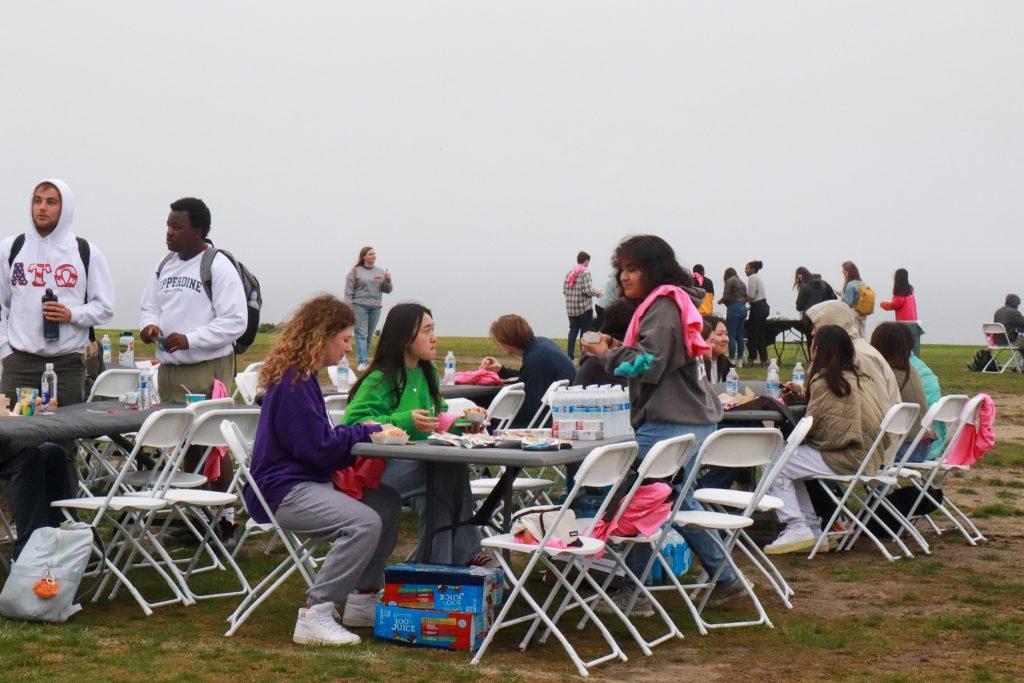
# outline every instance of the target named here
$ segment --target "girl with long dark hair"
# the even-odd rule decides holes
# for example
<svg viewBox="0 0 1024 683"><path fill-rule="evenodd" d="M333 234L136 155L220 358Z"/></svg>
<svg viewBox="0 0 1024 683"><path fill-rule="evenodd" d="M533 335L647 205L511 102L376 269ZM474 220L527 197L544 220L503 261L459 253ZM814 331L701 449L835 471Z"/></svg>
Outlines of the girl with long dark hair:
<svg viewBox="0 0 1024 683"><path fill-rule="evenodd" d="M853 474L857 471L868 449L878 434L888 406L885 390L873 375L864 373L858 369L853 341L847 331L837 325L826 325L816 329L812 350L812 361L807 383L808 415L814 419L813 425L805 440L782 469L772 486L771 493L783 500L783 508L777 511L778 519L786 526L779 537L765 548L766 553L779 554L803 551L813 547L822 530L808 491L806 480L824 476ZM883 453L877 452L873 463L869 464L869 471L876 471L883 458Z"/></svg>
<svg viewBox="0 0 1024 683"><path fill-rule="evenodd" d="M373 358L366 373L352 389L344 418L346 425L368 421L397 425L407 432L412 440L423 440L439 426L438 416L448 408L440 393L438 374L432 362L436 357L435 324L430 310L420 304L404 303L393 307L387 317ZM435 507L434 529L441 528L466 519L474 513L467 466L434 464L433 492L442 500ZM382 480L399 491L403 499L409 500L420 517L420 554L427 547L425 494L427 467L422 461L390 459ZM430 556L433 562L448 564L463 564L485 561L480 554L480 535L477 527L466 525L434 535Z"/></svg>
<svg viewBox="0 0 1024 683"><path fill-rule="evenodd" d="M747 299L750 304L750 308L747 323L747 350L750 364L758 362L763 366L768 364L766 323L769 315L769 305L766 299L766 289L759 272L763 267L763 263L758 260L747 262L744 272L747 276Z"/></svg>
<svg viewBox="0 0 1024 683"><path fill-rule="evenodd" d="M331 475L354 464L351 447L382 427L378 424L355 424L335 427L330 422L317 376L321 369L335 364L350 350L355 317L350 306L327 294L306 302L293 315L260 371L261 385L267 387L254 444L250 470L278 524L291 531L330 541L330 548L309 590L305 608L300 609L292 640L301 644L350 645L360 643L360 637L343 627L373 627L377 591L382 587L384 567L396 543L401 502L397 492L385 484L363 487L359 500L334 487ZM270 522L266 509L250 488L245 490L245 502L255 522ZM341 626L335 619L335 608L345 602Z"/></svg>
<svg viewBox="0 0 1024 683"><path fill-rule="evenodd" d="M346 278L345 300L354 307L356 318L355 334L357 357L357 370L361 372L365 370L368 362L370 341L378 323L382 308L382 295L393 291L393 284L389 271L376 266L377 255L372 246L365 246L360 250L358 259Z"/></svg>
<svg viewBox="0 0 1024 683"><path fill-rule="evenodd" d="M624 239L615 250L614 261L625 298L635 301L639 307L634 315L633 336L627 334L622 346L612 349L606 336L598 344L584 344L585 350L600 357L608 372L627 377L632 406L631 419L639 446L638 458L644 457L654 444L668 438L690 434L695 436L695 451L715 429L723 414L719 400L703 372L703 358L709 347L701 336L703 321L697 309L704 296L704 290L694 286L691 276L678 262L671 246L658 236L641 235ZM746 588L729 560L704 530L685 528L681 531L711 577L721 570L712 598L716 604L741 594ZM639 546L628 556L633 568L641 573L649 556ZM681 509L702 510L688 491ZM617 598L629 600L630 592Z"/></svg>
<svg viewBox="0 0 1024 683"><path fill-rule="evenodd" d="M880 305L882 309L894 311L896 321L906 326L913 339L913 353L920 357L920 338L923 333L919 321L914 288L910 283L907 268L898 268L894 274L893 295L891 301L883 301Z"/></svg>

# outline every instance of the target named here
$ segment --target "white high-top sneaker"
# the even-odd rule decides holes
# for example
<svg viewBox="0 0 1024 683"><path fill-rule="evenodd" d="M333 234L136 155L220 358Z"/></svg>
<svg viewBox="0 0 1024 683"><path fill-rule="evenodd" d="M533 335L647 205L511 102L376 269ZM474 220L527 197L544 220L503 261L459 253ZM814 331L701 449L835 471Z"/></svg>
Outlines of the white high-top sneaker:
<svg viewBox="0 0 1024 683"><path fill-rule="evenodd" d="M806 526L788 526L780 535L776 540L764 548L764 552L769 555L776 554L784 554L797 552L808 550L814 546L817 539L811 529Z"/></svg>
<svg viewBox="0 0 1024 683"><path fill-rule="evenodd" d="M293 636L293 642L300 644L323 645L358 645L361 641L359 636L350 632L334 619L335 608L332 603L320 603L311 607L299 609Z"/></svg>
<svg viewBox="0 0 1024 683"><path fill-rule="evenodd" d="M345 604L342 621L343 625L350 628L356 628L373 627L375 623L375 608L380 600L380 592L368 593L361 593L353 592L348 597Z"/></svg>

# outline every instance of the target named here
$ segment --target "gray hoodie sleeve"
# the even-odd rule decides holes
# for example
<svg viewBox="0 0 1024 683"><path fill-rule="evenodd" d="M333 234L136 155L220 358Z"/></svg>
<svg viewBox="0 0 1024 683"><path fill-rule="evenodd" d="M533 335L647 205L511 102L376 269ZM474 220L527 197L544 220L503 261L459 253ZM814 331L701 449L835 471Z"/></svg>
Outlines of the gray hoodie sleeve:
<svg viewBox="0 0 1024 683"><path fill-rule="evenodd" d="M346 278L344 298L347 303L352 304L354 299L355 285L355 278L356 278L354 269L348 272L348 274Z"/></svg>

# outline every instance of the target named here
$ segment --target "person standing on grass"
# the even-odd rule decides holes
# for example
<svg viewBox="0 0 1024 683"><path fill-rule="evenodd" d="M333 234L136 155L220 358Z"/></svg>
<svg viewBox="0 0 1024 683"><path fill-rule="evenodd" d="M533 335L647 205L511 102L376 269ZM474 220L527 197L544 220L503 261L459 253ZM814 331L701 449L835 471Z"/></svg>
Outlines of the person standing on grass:
<svg viewBox="0 0 1024 683"><path fill-rule="evenodd" d="M158 382L163 400L169 403L184 403L186 390L211 397L215 381L221 380L230 396L235 372L234 343L246 329L248 320L247 303L240 275L229 258L217 251L209 262L210 292L206 291L202 265L206 252L213 247L208 240L211 227L211 212L201 199L187 197L171 202L166 224L165 242L170 253L160 262L146 285L141 302L141 341L157 344ZM210 484L217 490L226 490L232 475L230 457L221 461L221 479ZM234 534L233 508L227 507L220 525L223 538L230 538ZM184 461L186 471L195 471L204 448L189 448Z"/></svg>
<svg viewBox="0 0 1024 683"><path fill-rule="evenodd" d="M913 354L920 356L920 337L924 334L919 322L914 288L909 282L908 269L900 268L894 272L893 298L889 301L883 301L880 305L882 309L894 311L896 321L905 325L913 337Z"/></svg>
<svg viewBox="0 0 1024 683"><path fill-rule="evenodd" d="M746 284L739 278L735 269L730 267L724 271L723 280L723 294L718 302L726 306L727 313L726 320L729 342L729 361L737 367L742 367L745 348L745 330L747 314L747 291Z"/></svg>
<svg viewBox="0 0 1024 683"><path fill-rule="evenodd" d="M705 291L705 295L699 310L702 315L709 315L713 313L715 291L713 283L706 275L704 266L701 264L695 264L692 269L692 273L697 285Z"/></svg>
<svg viewBox="0 0 1024 683"><path fill-rule="evenodd" d="M769 315L769 306L766 300L766 291L764 283L759 273L763 266L762 261L757 260L746 263L745 272L748 278L747 283L747 297L750 307L746 330L747 334L747 348L749 361L752 366L758 360L763 367L768 364L766 323Z"/></svg>
<svg viewBox="0 0 1024 683"><path fill-rule="evenodd" d="M76 201L69 186L60 179L48 179L36 184L32 191L30 209L31 226L24 234L7 237L0 245L0 361L3 367L0 389L13 406L17 389L24 386L38 388L47 363L52 363L58 379L57 398L59 407L77 404L85 401L86 363L85 356L93 327L111 321L115 303L113 284L106 260L96 245L71 233ZM66 454L68 484L73 492L78 486L77 447L74 441L60 443ZM51 340L44 337L44 320L59 324L59 338ZM42 298L49 289L56 297L56 301L43 303Z"/></svg>
<svg viewBox="0 0 1024 683"><path fill-rule="evenodd" d="M657 442L673 437L691 434L695 437L693 454L697 452L705 439L714 432L723 414L721 405L704 372L704 356L709 347L700 334L704 323L697 309L705 291L695 286L692 277L677 261L672 246L654 234L626 238L616 248L614 258L624 295L644 308L634 315L636 339L625 338L623 346L613 348L607 335L597 344L582 344L587 352L600 357L609 372L627 377L631 404L631 422L636 432L639 463ZM711 597L712 604L721 604L744 592L743 583L728 564L721 550L703 530L684 526L682 533L710 576L722 569ZM649 548L637 546L628 558L632 569L641 574L650 556ZM654 614L651 606L641 595L632 612L640 616ZM691 491L687 491L681 510L701 510ZM612 599L624 607L632 597L632 589L624 589ZM684 467L679 481L685 481L693 460Z"/></svg>
<svg viewBox="0 0 1024 683"><path fill-rule="evenodd" d="M345 300L354 308L356 317L355 334L357 358L357 371L362 372L366 370L369 362L369 347L381 314L382 306L382 295L393 292L393 285L390 272L376 265L377 256L373 247L365 246L360 251L358 261L346 277Z"/></svg>
<svg viewBox="0 0 1024 683"><path fill-rule="evenodd" d="M582 336L585 332L590 331L593 320L593 297L602 295L602 291L594 289L591 275L588 269L591 258L587 252L581 250L577 256L577 265L566 274L563 284L563 291L569 323L569 331L567 345L567 353L570 360L574 359L577 336Z"/></svg>
<svg viewBox="0 0 1024 683"><path fill-rule="evenodd" d="M614 269L609 275L599 298L595 300L595 309L596 315L593 327L595 329L600 330L603 324L607 309L611 306L618 300L617 283Z"/></svg>
<svg viewBox="0 0 1024 683"><path fill-rule="evenodd" d="M866 315L859 313L856 308L861 293L861 289L864 284L861 278L858 267L851 261L845 261L842 265L842 270L844 278L843 289L843 300L850 308L854 313L855 319L859 334L862 339L866 338Z"/></svg>
<svg viewBox="0 0 1024 683"><path fill-rule="evenodd" d="M373 627L377 593L383 584L384 569L397 540L401 502L397 492L385 484L363 486L358 499L334 487L331 475L356 463L351 448L382 428L375 422L334 427L329 419L317 376L321 369L335 365L350 351L355 319L350 306L327 294L304 303L288 323L260 371L260 383L267 388L254 441L251 473L277 522L288 531L328 541L331 545L307 593L306 607L300 608L292 637L295 643L318 645L351 645L360 643L360 637L345 628ZM243 494L255 521L269 524L270 518L257 496L248 487ZM336 608L345 602L341 625L335 620Z"/></svg>

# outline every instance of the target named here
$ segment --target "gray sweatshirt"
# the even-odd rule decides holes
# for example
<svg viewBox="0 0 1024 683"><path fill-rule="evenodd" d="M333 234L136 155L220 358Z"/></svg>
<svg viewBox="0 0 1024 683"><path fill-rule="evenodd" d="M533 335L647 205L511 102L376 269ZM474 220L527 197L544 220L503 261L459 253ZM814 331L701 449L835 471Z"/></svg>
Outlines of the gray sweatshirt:
<svg viewBox="0 0 1024 683"><path fill-rule="evenodd" d="M630 398L632 404L631 423L636 428L648 421L701 425L720 422L723 412L720 401L701 370L702 362L688 354L684 345L680 310L674 301L662 296L652 304L640 321L636 348L623 346L606 352L601 359L609 373L628 377Z"/></svg>
<svg viewBox="0 0 1024 683"><path fill-rule="evenodd" d="M345 288L345 301L351 304L362 306L366 308L382 308L382 294L389 293L393 290L392 280L385 276L385 270L377 266L370 268L358 264L347 276Z"/></svg>

